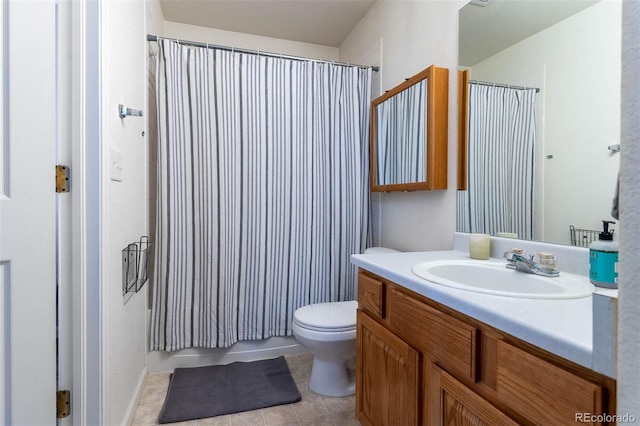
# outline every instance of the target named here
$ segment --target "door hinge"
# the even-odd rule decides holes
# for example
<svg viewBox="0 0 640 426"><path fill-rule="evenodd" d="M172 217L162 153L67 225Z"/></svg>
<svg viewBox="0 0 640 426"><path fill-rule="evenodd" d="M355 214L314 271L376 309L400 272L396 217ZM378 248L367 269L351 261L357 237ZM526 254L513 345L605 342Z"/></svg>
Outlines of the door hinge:
<svg viewBox="0 0 640 426"><path fill-rule="evenodd" d="M67 418L70 414L70 390L61 390L56 393L57 418Z"/></svg>
<svg viewBox="0 0 640 426"><path fill-rule="evenodd" d="M60 165L56 165L56 193L65 193L69 192L69 176L70 170L68 166Z"/></svg>

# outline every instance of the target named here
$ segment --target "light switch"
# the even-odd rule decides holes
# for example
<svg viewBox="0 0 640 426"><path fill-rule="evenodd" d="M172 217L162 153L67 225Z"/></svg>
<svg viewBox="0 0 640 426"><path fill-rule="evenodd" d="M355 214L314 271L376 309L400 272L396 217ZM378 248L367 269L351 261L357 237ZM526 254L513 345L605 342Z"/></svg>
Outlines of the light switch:
<svg viewBox="0 0 640 426"><path fill-rule="evenodd" d="M114 149L111 149L110 162L111 162L110 173L111 180L114 181L122 182L123 178L123 164L122 153Z"/></svg>

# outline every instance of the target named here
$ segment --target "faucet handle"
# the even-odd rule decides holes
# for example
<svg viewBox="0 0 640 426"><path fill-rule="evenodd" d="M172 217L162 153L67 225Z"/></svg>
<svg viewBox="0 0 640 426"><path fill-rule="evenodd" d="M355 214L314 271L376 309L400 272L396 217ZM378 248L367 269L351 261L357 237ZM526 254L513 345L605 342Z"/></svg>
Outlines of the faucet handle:
<svg viewBox="0 0 640 426"><path fill-rule="evenodd" d="M508 260L514 260L514 255L518 255L522 256L524 253L524 249L512 248L504 252L503 257Z"/></svg>
<svg viewBox="0 0 640 426"><path fill-rule="evenodd" d="M552 272L557 271L557 259L555 254L548 252L541 252L537 254L539 267L544 270Z"/></svg>

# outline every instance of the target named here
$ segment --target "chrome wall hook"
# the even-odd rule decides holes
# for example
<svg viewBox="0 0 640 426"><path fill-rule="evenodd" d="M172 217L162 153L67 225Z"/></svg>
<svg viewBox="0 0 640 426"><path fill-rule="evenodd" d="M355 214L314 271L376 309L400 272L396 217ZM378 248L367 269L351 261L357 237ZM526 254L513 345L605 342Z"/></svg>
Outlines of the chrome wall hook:
<svg viewBox="0 0 640 426"><path fill-rule="evenodd" d="M137 110L125 107L122 103L118 105L118 110L120 118L123 119L128 116L143 116L143 112L141 110Z"/></svg>

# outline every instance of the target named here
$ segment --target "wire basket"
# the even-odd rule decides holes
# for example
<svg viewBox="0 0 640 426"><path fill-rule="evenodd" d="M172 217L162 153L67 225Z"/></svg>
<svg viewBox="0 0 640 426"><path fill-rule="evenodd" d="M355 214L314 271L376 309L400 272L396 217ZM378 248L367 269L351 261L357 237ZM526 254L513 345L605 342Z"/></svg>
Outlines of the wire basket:
<svg viewBox="0 0 640 426"><path fill-rule="evenodd" d="M571 245L581 247L589 247L592 242L598 239L600 231L576 228L572 225L570 225L570 237Z"/></svg>
<svg viewBox="0 0 640 426"><path fill-rule="evenodd" d="M122 290L124 295L130 292L138 292L144 285L148 279L149 271L149 261L152 244L147 236L143 236L137 243L132 243L122 250Z"/></svg>

